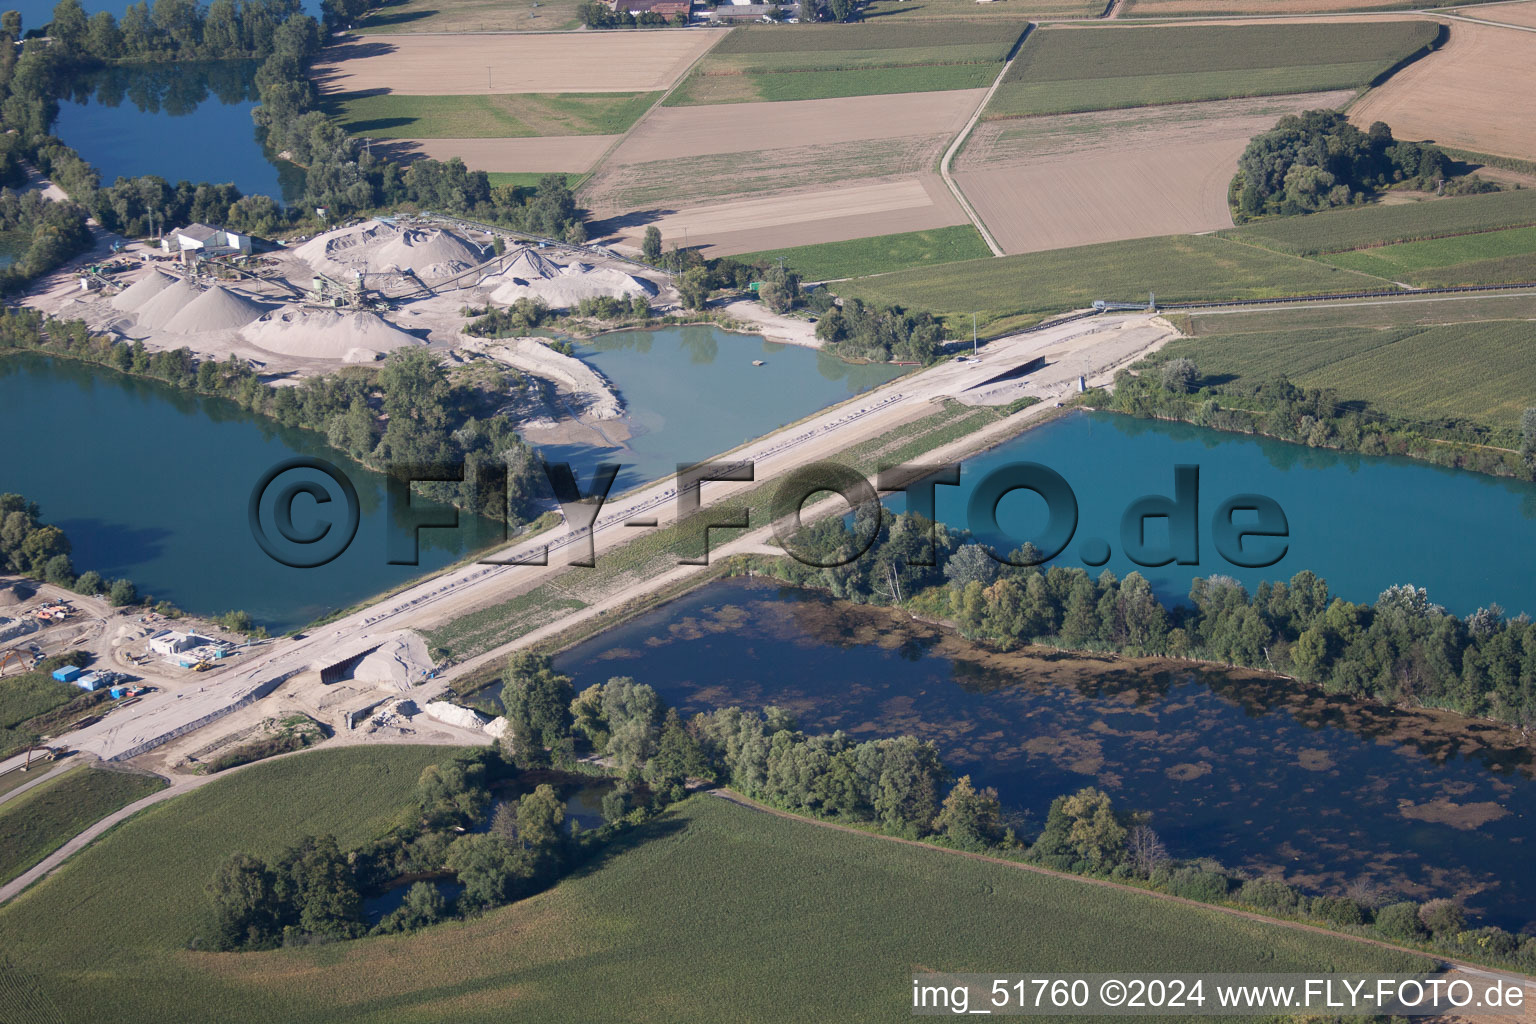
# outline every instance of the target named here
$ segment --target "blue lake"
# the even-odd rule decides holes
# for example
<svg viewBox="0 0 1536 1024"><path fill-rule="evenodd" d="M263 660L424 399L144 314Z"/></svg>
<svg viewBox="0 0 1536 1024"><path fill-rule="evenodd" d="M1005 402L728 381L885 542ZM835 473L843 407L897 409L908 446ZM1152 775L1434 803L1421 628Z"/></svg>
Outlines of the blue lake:
<svg viewBox="0 0 1536 1024"><path fill-rule="evenodd" d="M302 194L305 173L299 167L276 158L260 143L250 111L257 105L255 60L111 67L79 77L61 102L53 131L100 171L104 185L120 177L158 175L174 185L177 181L232 183L246 194L263 194L290 201Z"/></svg>
<svg viewBox="0 0 1536 1024"><path fill-rule="evenodd" d="M1334 592L1352 601L1371 601L1389 585L1408 583L1427 588L1431 599L1462 616L1496 601L1512 614L1536 611L1536 485L1437 467L1406 458L1359 456L1184 425L1109 414L1076 414L1060 418L964 463L959 487L937 487L936 511L940 521L964 528L971 494L987 475L1010 463L1034 461L1064 476L1076 496L1080 519L1074 538L1052 564L1085 567L1084 541L1098 537L1113 550L1107 566L1119 575L1140 571L1163 597L1185 601L1191 578L1223 573L1252 586L1262 580L1285 579L1306 568L1326 578ZM1121 553L1120 526L1126 507L1144 495L1174 496L1175 465L1199 466L1199 565L1137 566ZM1237 568L1220 557L1213 544L1211 520L1222 500L1240 493L1257 493L1274 499L1285 512L1290 535L1285 556L1268 569ZM1006 536L991 538L995 550L1005 553L1042 534L1048 517L1045 500L1023 489L1001 499L997 519ZM1155 543L1167 537L1166 520L1149 520L1146 539ZM904 509L904 499L896 494L890 507Z"/></svg>
<svg viewBox="0 0 1536 1024"><path fill-rule="evenodd" d="M996 789L1027 835L1039 827L1053 798L1091 784L1105 789L1124 810L1145 810L1175 857L1215 857L1227 866L1281 874L1313 891L1341 891L1358 883L1395 898L1462 897L1479 920L1515 930L1536 923L1536 875L1530 871L1528 843L1536 806L1531 748L1509 746L1508 731L1479 721L1351 703L1253 674L1205 672L1168 662L1132 663L992 654L885 610L840 604L814 594L738 578L713 583L577 645L555 659L579 689L621 674L649 684L686 714L730 705L787 707L807 732L846 731L854 741L904 734L934 741L950 769ZM1505 737L1504 746L1484 745L1480 738Z"/></svg>

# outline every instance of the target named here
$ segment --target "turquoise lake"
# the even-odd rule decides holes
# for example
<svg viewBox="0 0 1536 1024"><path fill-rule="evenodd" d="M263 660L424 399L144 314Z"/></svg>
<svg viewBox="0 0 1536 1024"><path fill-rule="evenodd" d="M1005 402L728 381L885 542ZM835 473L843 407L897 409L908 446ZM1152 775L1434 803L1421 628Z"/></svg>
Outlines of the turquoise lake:
<svg viewBox="0 0 1536 1024"><path fill-rule="evenodd" d="M1335 593L1355 602L1372 600L1389 585L1409 583L1427 588L1430 598L1458 615L1498 602L1509 614L1536 611L1536 485L1443 468L1406 458L1361 456L1172 423L1108 414L1074 413L1030 431L962 465L960 486L936 488L936 516L947 524L965 527L969 496L989 473L1015 461L1040 463L1063 476L1075 494L1080 518L1074 538L1052 564L1086 568L1083 542L1095 538L1107 541L1113 554L1106 566L1118 574L1139 570L1164 598L1185 601L1192 578L1221 573L1252 586L1263 580L1286 579L1306 568L1326 578ZM1120 526L1126 507L1144 495L1174 496L1174 466L1181 464L1199 466L1199 566L1138 567L1121 553ZM1290 534L1285 555L1269 569L1238 568L1223 560L1212 543L1212 518L1222 500L1241 493L1257 493L1274 499L1285 512ZM1007 535L991 538L994 549L1005 555L1045 529L1046 502L1031 491L1015 491L998 504L998 522ZM1148 522L1147 540L1166 538L1166 519ZM900 511L905 503L899 494L889 504Z"/></svg>
<svg viewBox="0 0 1536 1024"><path fill-rule="evenodd" d="M598 462L619 462L623 468L612 493L674 474L679 463L695 463L899 376L904 369L887 365L851 364L820 350L768 342L759 336L728 333L705 326L613 333L575 344L576 355L595 367L616 387L625 404L630 438L622 441L593 433L590 443L543 446L546 459L569 461L586 473Z"/></svg>
<svg viewBox="0 0 1536 1024"><path fill-rule="evenodd" d="M109 67L80 77L61 101L53 131L99 170L104 185L120 177L158 175L174 185L177 181L232 183L245 194L265 194L281 201L297 199L303 190L303 171L263 148L250 112L256 105L255 60Z"/></svg>
<svg viewBox="0 0 1536 1024"><path fill-rule="evenodd" d="M128 577L144 593L202 614L243 608L271 630L293 628L451 562L502 537L499 525L462 516L459 531L422 530L419 566L390 566L385 549L387 532L383 477L357 468L312 432L285 429L223 400L193 396L159 384L76 363L22 354L0 358L0 434L20 441L7 445L0 467L0 490L19 492L40 505L44 520L62 528L71 540L77 573L93 568L107 578ZM322 458L340 467L355 485L362 517L355 541L337 560L316 569L289 568L269 559L253 540L246 506L259 475L284 459L302 455ZM295 525L305 531L319 521L312 503L295 502Z"/></svg>

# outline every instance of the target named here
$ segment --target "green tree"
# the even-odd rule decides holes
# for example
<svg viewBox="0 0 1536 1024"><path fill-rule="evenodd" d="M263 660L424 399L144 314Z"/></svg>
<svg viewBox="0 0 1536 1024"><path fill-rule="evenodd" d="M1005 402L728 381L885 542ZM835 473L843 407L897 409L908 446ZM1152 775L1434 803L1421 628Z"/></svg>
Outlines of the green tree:
<svg viewBox="0 0 1536 1024"><path fill-rule="evenodd" d="M707 307L711 288L710 277L707 269L695 267L688 270L677 280L676 286L683 304L691 309L702 310Z"/></svg>
<svg viewBox="0 0 1536 1024"><path fill-rule="evenodd" d="M460 898L463 906L485 908L501 905L513 898L521 884L532 876L527 858L498 836L490 834L470 834L456 839L448 849L445 865L465 888Z"/></svg>
<svg viewBox="0 0 1536 1024"><path fill-rule="evenodd" d="M564 819L564 804L549 784L540 784L533 792L523 796L518 803L517 816L518 836L524 847L537 854L545 854L554 850L561 840L560 827Z"/></svg>
<svg viewBox="0 0 1536 1024"><path fill-rule="evenodd" d="M934 826L960 849L979 850L996 846L1004 839L1004 829L1001 823L1001 809L996 790L989 787L978 791L973 785L969 774L959 778L944 801Z"/></svg>
<svg viewBox="0 0 1536 1024"><path fill-rule="evenodd" d="M214 903L215 934L213 940L217 949L228 950L262 947L271 943L276 932L277 922L274 910L276 903L272 873L261 860L244 853L235 853L223 862L206 888Z"/></svg>
<svg viewBox="0 0 1536 1024"><path fill-rule="evenodd" d="M663 251L662 237L659 228L654 225L649 225L645 232L642 245L642 252L647 262L656 263L660 258Z"/></svg>
<svg viewBox="0 0 1536 1024"><path fill-rule="evenodd" d="M1164 388L1172 392L1182 394L1196 390L1200 377L1197 365L1193 359L1182 357L1168 361L1162 368L1161 378Z"/></svg>
<svg viewBox="0 0 1536 1024"><path fill-rule="evenodd" d="M572 735L570 707L573 699L573 689L570 678L555 671L549 656L520 651L509 658L505 672L502 698L514 755L520 765L542 764L546 761L545 748L557 748Z"/></svg>

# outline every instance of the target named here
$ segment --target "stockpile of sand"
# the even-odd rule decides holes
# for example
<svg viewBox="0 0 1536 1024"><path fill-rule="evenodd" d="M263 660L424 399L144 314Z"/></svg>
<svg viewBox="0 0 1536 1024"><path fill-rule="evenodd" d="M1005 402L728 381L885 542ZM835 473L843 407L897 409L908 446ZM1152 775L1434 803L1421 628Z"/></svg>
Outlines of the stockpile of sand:
<svg viewBox="0 0 1536 1024"><path fill-rule="evenodd" d="M294 254L319 272L332 275L367 266L369 251L399 234L400 228L371 219L362 224L321 234L294 250Z"/></svg>
<svg viewBox="0 0 1536 1024"><path fill-rule="evenodd" d="M577 261L562 267L530 251L525 251L509 263L503 272L485 279L481 285L490 300L509 305L521 298L539 299L553 308L570 308L584 299L607 296L625 298L633 296L654 296L658 289L650 282L615 269L595 269L588 264Z"/></svg>
<svg viewBox="0 0 1536 1024"><path fill-rule="evenodd" d="M425 344L421 340L395 326L376 314L367 312L345 314L330 310L308 310L297 307L287 307L266 319L250 324L241 332L247 341L270 352L307 358L356 361L368 361L397 348Z"/></svg>
<svg viewBox="0 0 1536 1024"><path fill-rule="evenodd" d="M449 277L469 269L484 261L483 250L449 231L412 229L400 232L376 249L369 257L368 266L374 273L413 273L420 278L429 280Z"/></svg>
<svg viewBox="0 0 1536 1024"><path fill-rule="evenodd" d="M157 330L166 327L186 307L202 293L196 286L185 280L175 280L137 307L135 312L137 327Z"/></svg>
<svg viewBox="0 0 1536 1024"><path fill-rule="evenodd" d="M121 311L134 311L179 279L158 269L152 269L150 273L127 288L111 300L112 307Z"/></svg>
<svg viewBox="0 0 1536 1024"><path fill-rule="evenodd" d="M353 680L391 688L407 690L413 685L422 682L435 666L421 637L409 631L400 631L356 664L350 675Z"/></svg>
<svg viewBox="0 0 1536 1024"><path fill-rule="evenodd" d="M223 287L215 285L186 305L164 326L170 332L194 334L236 329L251 323L267 313L272 308L242 295L234 293Z"/></svg>

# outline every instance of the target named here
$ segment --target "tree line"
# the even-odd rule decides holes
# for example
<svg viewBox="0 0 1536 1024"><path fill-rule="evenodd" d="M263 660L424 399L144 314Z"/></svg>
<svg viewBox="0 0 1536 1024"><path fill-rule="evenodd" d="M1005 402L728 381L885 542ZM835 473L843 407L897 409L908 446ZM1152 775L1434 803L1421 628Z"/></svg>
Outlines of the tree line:
<svg viewBox="0 0 1536 1024"><path fill-rule="evenodd" d="M1264 435L1304 445L1377 455L1403 455L1445 466L1502 476L1536 479L1536 410L1526 410L1517 431L1501 431L1454 417L1426 423L1383 414L1358 401L1343 402L1333 389L1299 386L1282 376L1261 381L1208 384L1193 359L1182 357L1164 360L1154 356L1141 372L1120 371L1112 394L1092 397L1102 407L1140 417L1178 420L1221 430Z"/></svg>
<svg viewBox="0 0 1536 1024"><path fill-rule="evenodd" d="M138 595L133 582L121 578L108 581L93 569L77 574L71 557L72 545L63 530L42 520L40 506L17 493L0 494L0 566L6 571L34 578L89 596L106 595L114 607L137 603Z"/></svg>
<svg viewBox="0 0 1536 1024"><path fill-rule="evenodd" d="M1447 191L1462 194L1499 190L1497 185L1475 176L1457 176L1456 163L1437 146L1394 139L1390 127L1379 120L1363 132L1337 110L1313 110L1283 117L1272 130L1253 137L1241 157L1233 189L1240 221L1268 214L1287 216L1364 203L1385 188L1400 184L1419 189L1434 189L1448 179Z"/></svg>
<svg viewBox="0 0 1536 1024"><path fill-rule="evenodd" d="M149 352L140 340L130 343L91 333L83 322L51 320L30 307L0 309L0 349L35 350L73 358L163 382L183 391L229 399L244 409L274 419L283 426L317 431L331 445L364 465L388 473L392 467L423 466L463 467L464 481L420 482L414 487L422 496L516 525L537 516L550 495L533 449L520 439L511 418L497 413L487 392L472 384L450 380L444 366L423 348L397 349L376 367L357 367L306 379L296 387L272 388L243 359L199 360L187 348ZM503 378L508 391L519 382ZM485 485L500 480L506 487Z"/></svg>
<svg viewBox="0 0 1536 1024"><path fill-rule="evenodd" d="M952 620L966 636L1007 649L1038 643L1067 648L1196 659L1281 673L1320 686L1327 692L1394 705L1437 707L1526 727L1536 724L1536 624L1527 616L1507 617L1496 604L1461 618L1432 603L1423 589L1404 584L1386 589L1374 602L1353 603L1331 594L1325 580L1305 570L1285 582L1262 582L1251 593L1235 579L1219 575L1193 580L1187 603L1164 605L1139 573L1092 575L1081 568L1039 565L1039 552L1026 545L1001 562L968 535L910 514L888 515L872 507L857 514L852 525L834 517L803 530L794 540L794 550L823 565L854 556L865 538L873 538L866 554L830 568L812 568L794 559L766 560L764 569L793 582L825 588L840 598L876 604L899 604L917 613Z"/></svg>

